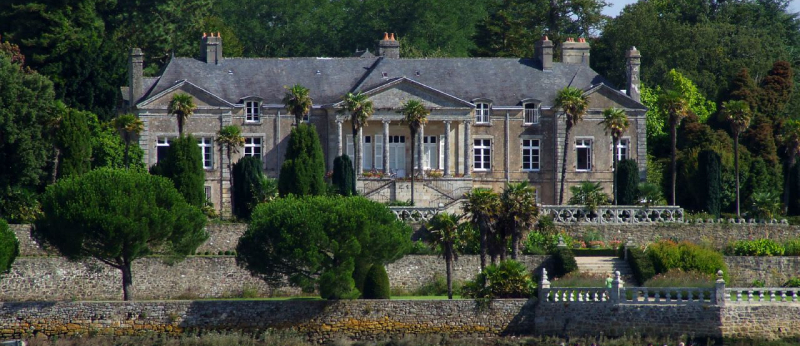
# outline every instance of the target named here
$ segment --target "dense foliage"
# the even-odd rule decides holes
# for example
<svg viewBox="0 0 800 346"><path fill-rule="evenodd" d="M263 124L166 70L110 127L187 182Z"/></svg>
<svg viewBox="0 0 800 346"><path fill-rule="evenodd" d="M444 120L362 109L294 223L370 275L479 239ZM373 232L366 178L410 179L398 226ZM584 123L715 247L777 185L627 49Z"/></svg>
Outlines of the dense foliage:
<svg viewBox="0 0 800 346"><path fill-rule="evenodd" d="M281 196L292 194L297 196L314 195L324 195L327 189L324 179L325 171L325 165L319 137L314 126L306 124L302 124L292 129L284 160L279 177L278 186Z"/></svg>
<svg viewBox="0 0 800 346"><path fill-rule="evenodd" d="M197 139L190 135L179 137L171 142L165 158L160 161L151 168L151 173L169 178L173 182L175 187L183 196L188 203L197 207L202 207L206 204L205 189L205 172L203 166L202 152L197 142Z"/></svg>
<svg viewBox="0 0 800 346"><path fill-rule="evenodd" d="M699 191L700 193L703 209L710 214L718 218L720 214L721 204L722 185L721 178L721 159L719 154L712 150L704 150L698 154L698 178L702 179L703 189Z"/></svg>
<svg viewBox="0 0 800 346"><path fill-rule="evenodd" d="M353 164L348 155L345 154L334 159L334 165L332 177L332 183L336 186L338 193L344 196L355 194L355 184Z"/></svg>
<svg viewBox="0 0 800 346"><path fill-rule="evenodd" d="M329 299L356 298L359 294L354 284L353 273L356 261L382 265L399 258L409 250L411 229L400 221L383 205L360 197L296 197L290 196L268 203L260 204L253 213L249 227L237 245L237 263L248 270L254 275L268 282L282 282L288 277L290 283L305 289L319 288L321 296Z"/></svg>
<svg viewBox="0 0 800 346"><path fill-rule="evenodd" d="M578 270L578 266L575 257L574 253L568 248L559 248L555 250L552 256L553 262L553 277L560 277L570 273Z"/></svg>
<svg viewBox="0 0 800 346"><path fill-rule="evenodd" d="M637 204L639 200L638 197L639 171L638 165L636 161L631 159L623 160L618 163L616 174L618 205L633 205Z"/></svg>
<svg viewBox="0 0 800 346"><path fill-rule="evenodd" d="M262 163L261 159L254 157L245 157L233 164L231 173L233 177L232 197L233 201L233 213L239 218L245 220L249 220L252 212L258 204L259 201L257 197L260 193L261 188L262 170Z"/></svg>
<svg viewBox="0 0 800 346"><path fill-rule="evenodd" d="M89 122L92 116L91 113L70 109L64 113L56 131L55 145L58 149L59 157L57 161L57 165L54 169L58 177L64 177L83 174L87 172L91 169L92 148L91 137L86 135L89 133Z"/></svg>
<svg viewBox="0 0 800 346"><path fill-rule="evenodd" d="M628 248L628 263L630 264L634 277L638 283L644 283L656 275L656 273L653 262L648 254L644 250L637 248Z"/></svg>
<svg viewBox="0 0 800 346"><path fill-rule="evenodd" d="M0 218L0 276L10 270L11 266L16 258L19 254L19 242L14 232L9 228L8 223L4 220Z"/></svg>
<svg viewBox="0 0 800 346"><path fill-rule="evenodd" d="M95 258L106 264L122 271L123 292L125 300L132 299L130 288L132 282L131 263L137 259L151 255L161 255L174 259L179 259L194 252L208 237L204 229L206 219L199 208L189 205L168 179L133 170L111 169L104 168L95 170L83 175L66 178L48 187L42 198L43 216L37 220L32 233L41 242L52 246L69 259Z"/></svg>
<svg viewBox="0 0 800 346"><path fill-rule="evenodd" d="M521 263L514 260L506 260L495 264L487 266L482 272L477 275L475 279L464 284L462 288L462 296L465 297L489 299L504 298L527 298L533 295L535 290L535 284L532 279L525 266Z"/></svg>
<svg viewBox="0 0 800 346"><path fill-rule="evenodd" d="M362 298L367 299L390 299L390 284L387 272L382 264L373 264L367 273L363 285Z"/></svg>
<svg viewBox="0 0 800 346"><path fill-rule="evenodd" d="M680 269L684 271L696 271L710 275L715 274L718 270L722 270L727 280L729 274L722 254L716 251L686 241L678 243L671 241L660 241L649 246L647 252L653 264L656 274L666 273L671 269Z"/></svg>
<svg viewBox="0 0 800 346"><path fill-rule="evenodd" d="M736 241L726 247L724 252L728 255L737 256L783 256L785 252L785 247L780 243L770 239L760 239L756 240L744 240Z"/></svg>

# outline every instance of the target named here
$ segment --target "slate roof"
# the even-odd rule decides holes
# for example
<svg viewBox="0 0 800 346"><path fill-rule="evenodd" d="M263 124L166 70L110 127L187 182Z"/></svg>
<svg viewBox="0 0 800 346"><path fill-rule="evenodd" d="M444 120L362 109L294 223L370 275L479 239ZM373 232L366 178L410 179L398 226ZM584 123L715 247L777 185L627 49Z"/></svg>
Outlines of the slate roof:
<svg viewBox="0 0 800 346"><path fill-rule="evenodd" d="M601 83L609 83L586 65L554 63L552 71L542 71L538 62L532 59L488 58L386 59L376 58L227 58L219 65L210 64L191 58L173 58L152 88L146 88L144 100L165 90L182 80L188 81L232 103L241 103L242 97L255 96L262 98L265 104L280 104L285 92L284 86L299 84L309 88L315 105L329 105L340 101L343 95L352 90L369 90L395 78L404 77L462 99L470 101L480 98L492 100L494 106L519 106L521 100L530 99L541 100L544 107L551 106L558 90L568 85L586 90Z"/></svg>

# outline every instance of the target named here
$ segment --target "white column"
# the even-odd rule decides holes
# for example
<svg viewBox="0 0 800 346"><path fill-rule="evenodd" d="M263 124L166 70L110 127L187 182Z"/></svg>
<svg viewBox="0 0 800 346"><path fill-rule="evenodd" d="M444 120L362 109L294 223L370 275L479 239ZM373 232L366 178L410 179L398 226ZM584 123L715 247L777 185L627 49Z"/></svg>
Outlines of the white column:
<svg viewBox="0 0 800 346"><path fill-rule="evenodd" d="M465 127L464 144L464 176L467 177L471 176L472 157L473 153L472 147L471 126L471 120L467 120L463 122Z"/></svg>
<svg viewBox="0 0 800 346"><path fill-rule="evenodd" d="M344 121L336 119L337 129L337 157L342 156L343 152L343 132L342 125L343 127L343 122Z"/></svg>
<svg viewBox="0 0 800 346"><path fill-rule="evenodd" d="M417 157L417 162L418 172L420 173L420 177L424 177L424 168L423 163L424 145L423 141L424 137L424 125L421 125L419 129L417 147L418 152Z"/></svg>
<svg viewBox="0 0 800 346"><path fill-rule="evenodd" d="M444 121L445 126L444 141L445 141L444 146L444 177L451 177L450 168L450 141L451 121Z"/></svg>
<svg viewBox="0 0 800 346"><path fill-rule="evenodd" d="M354 145L356 145L355 141L357 140L360 149L357 155L356 160L356 165L355 169L358 177L361 177L363 173L363 127L359 128L356 139L354 139Z"/></svg>
<svg viewBox="0 0 800 346"><path fill-rule="evenodd" d="M383 124L383 155L382 159L383 161L384 173L388 173L389 171L389 121L384 119Z"/></svg>

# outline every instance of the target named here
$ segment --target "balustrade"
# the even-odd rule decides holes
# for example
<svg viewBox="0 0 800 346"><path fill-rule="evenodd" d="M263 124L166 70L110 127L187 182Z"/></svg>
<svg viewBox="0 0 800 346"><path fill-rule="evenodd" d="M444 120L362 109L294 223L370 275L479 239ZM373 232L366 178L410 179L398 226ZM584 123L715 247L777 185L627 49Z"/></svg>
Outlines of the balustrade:
<svg viewBox="0 0 800 346"><path fill-rule="evenodd" d="M725 290L725 298L726 302L738 304L757 303L800 303L800 288L794 288L779 287L775 288L729 288Z"/></svg>
<svg viewBox="0 0 800 346"><path fill-rule="evenodd" d="M655 206L651 207L637 206L598 206L595 210L591 210L585 206L568 205L564 206L552 205L542 205L540 213L544 215L550 215L556 223L582 223L605 224L624 224L647 223L670 222L683 222L684 218L684 212L682 208L674 206Z"/></svg>
<svg viewBox="0 0 800 346"><path fill-rule="evenodd" d="M390 206L389 208L395 215L399 220L406 221L413 221L417 222L422 221L427 221L431 219L439 212L439 208L433 207L422 207L400 206Z"/></svg>

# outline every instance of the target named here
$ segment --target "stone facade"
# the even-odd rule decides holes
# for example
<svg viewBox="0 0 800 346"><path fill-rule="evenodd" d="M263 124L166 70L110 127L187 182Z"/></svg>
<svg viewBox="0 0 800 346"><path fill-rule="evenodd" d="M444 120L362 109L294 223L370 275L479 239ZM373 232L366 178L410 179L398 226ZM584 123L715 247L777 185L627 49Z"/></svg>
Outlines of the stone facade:
<svg viewBox="0 0 800 346"><path fill-rule="evenodd" d="M745 305L725 306L720 309L721 325L721 331L724 336L732 338L749 339L765 339L772 340L777 339L800 338L800 305L794 304L775 305L771 304L754 304L752 305Z"/></svg>
<svg viewBox="0 0 800 346"><path fill-rule="evenodd" d="M764 282L766 287L779 287L784 285L789 279L800 277L800 257L793 256L779 257L763 257L741 256L725 256L725 262L729 269L731 283L728 285L734 287L750 287L754 280L760 280Z"/></svg>

